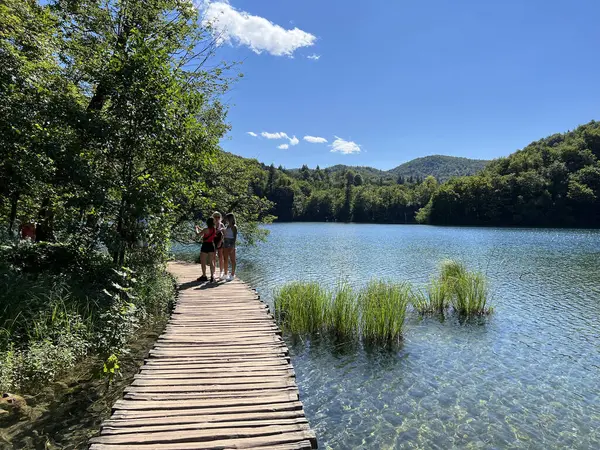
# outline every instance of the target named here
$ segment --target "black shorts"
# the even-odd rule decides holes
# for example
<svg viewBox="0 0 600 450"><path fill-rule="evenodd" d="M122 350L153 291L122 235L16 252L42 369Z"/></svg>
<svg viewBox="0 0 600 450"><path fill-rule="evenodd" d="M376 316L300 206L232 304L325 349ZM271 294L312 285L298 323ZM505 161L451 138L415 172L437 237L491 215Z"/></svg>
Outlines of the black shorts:
<svg viewBox="0 0 600 450"><path fill-rule="evenodd" d="M201 253L211 253L215 252L215 247L213 242L205 242L207 243L202 243L201 249Z"/></svg>

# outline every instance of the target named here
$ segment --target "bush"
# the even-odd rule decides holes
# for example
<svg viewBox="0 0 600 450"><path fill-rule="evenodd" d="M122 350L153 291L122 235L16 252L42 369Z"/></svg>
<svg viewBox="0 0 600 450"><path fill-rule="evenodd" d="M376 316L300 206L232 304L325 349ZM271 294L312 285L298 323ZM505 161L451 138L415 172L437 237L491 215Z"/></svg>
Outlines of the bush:
<svg viewBox="0 0 600 450"><path fill-rule="evenodd" d="M86 258L92 263L86 276L76 272L57 275L52 273L23 270L27 265L17 267L5 264L0 267L0 390L19 391L32 391L54 379L74 367L77 362L91 352L98 354L103 358L122 352L137 329L143 324L165 319L170 311L175 295L175 281L159 266L141 267L137 272L127 269L116 271L102 264L104 257L91 255ZM99 274L103 276L90 283L85 279ZM44 257L19 259L29 261L44 260ZM27 255L28 249L23 253L13 253L13 255Z"/></svg>

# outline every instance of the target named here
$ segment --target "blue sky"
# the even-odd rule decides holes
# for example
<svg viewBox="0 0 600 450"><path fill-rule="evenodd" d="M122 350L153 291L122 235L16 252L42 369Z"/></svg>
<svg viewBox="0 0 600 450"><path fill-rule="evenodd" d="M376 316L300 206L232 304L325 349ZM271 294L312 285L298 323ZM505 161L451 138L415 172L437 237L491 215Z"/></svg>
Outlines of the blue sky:
<svg viewBox="0 0 600 450"><path fill-rule="evenodd" d="M486 159L504 156L546 135L566 131L600 116L600 61L598 57L600 0L434 0L404 1L304 0L300 1L234 0L227 2L208 2L207 10L224 40L217 57L241 61L244 76L224 98L230 107L228 119L233 128L221 144L226 151L291 168L305 164L324 167L336 164L367 165L387 170L413 158L434 154L442 154ZM309 143L304 137L323 138L327 143Z"/></svg>

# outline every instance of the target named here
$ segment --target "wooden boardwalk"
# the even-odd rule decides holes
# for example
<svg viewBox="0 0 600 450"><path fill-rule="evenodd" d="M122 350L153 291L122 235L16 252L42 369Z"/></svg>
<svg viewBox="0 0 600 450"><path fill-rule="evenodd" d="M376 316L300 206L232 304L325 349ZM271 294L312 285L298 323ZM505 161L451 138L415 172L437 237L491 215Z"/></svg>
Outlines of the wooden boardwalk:
<svg viewBox="0 0 600 450"><path fill-rule="evenodd" d="M124 398L114 405L112 417L103 423L100 435L91 440L91 450L235 449L258 448L265 450L310 449L317 448L316 438L305 418L287 348L267 307L249 287L238 280L212 285L194 282L200 273L198 264L171 263L168 269L178 277L180 290L176 307L164 333L158 340L141 370L125 393Z"/></svg>

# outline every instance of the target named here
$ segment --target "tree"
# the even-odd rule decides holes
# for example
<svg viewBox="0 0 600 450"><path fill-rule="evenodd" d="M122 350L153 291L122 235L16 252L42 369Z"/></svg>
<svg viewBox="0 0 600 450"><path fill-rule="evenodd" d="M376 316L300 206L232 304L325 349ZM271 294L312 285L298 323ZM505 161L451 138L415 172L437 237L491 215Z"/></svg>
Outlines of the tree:
<svg viewBox="0 0 600 450"><path fill-rule="evenodd" d="M100 231L113 253L115 263L122 264L128 250L138 238L140 220L145 222L144 232L156 249L164 249L170 233L179 216L178 205L186 204L199 193L207 190L205 180L197 176L213 163L219 139L227 130L224 120L225 110L218 98L228 87L229 80L224 74L230 66L205 67L205 63L214 51L214 40L205 27L191 1L169 0L86 2L74 0L57 0L53 6L60 16L64 34L65 70L77 83L81 92L95 86L88 98L87 119L80 130L80 139L89 165L98 168L102 175L103 195L99 195L86 212L95 214L104 225ZM86 185L81 190L87 194Z"/></svg>
<svg viewBox="0 0 600 450"><path fill-rule="evenodd" d="M363 180L362 176L358 173L354 176L354 178L353 182L354 186L360 186L363 184Z"/></svg>

